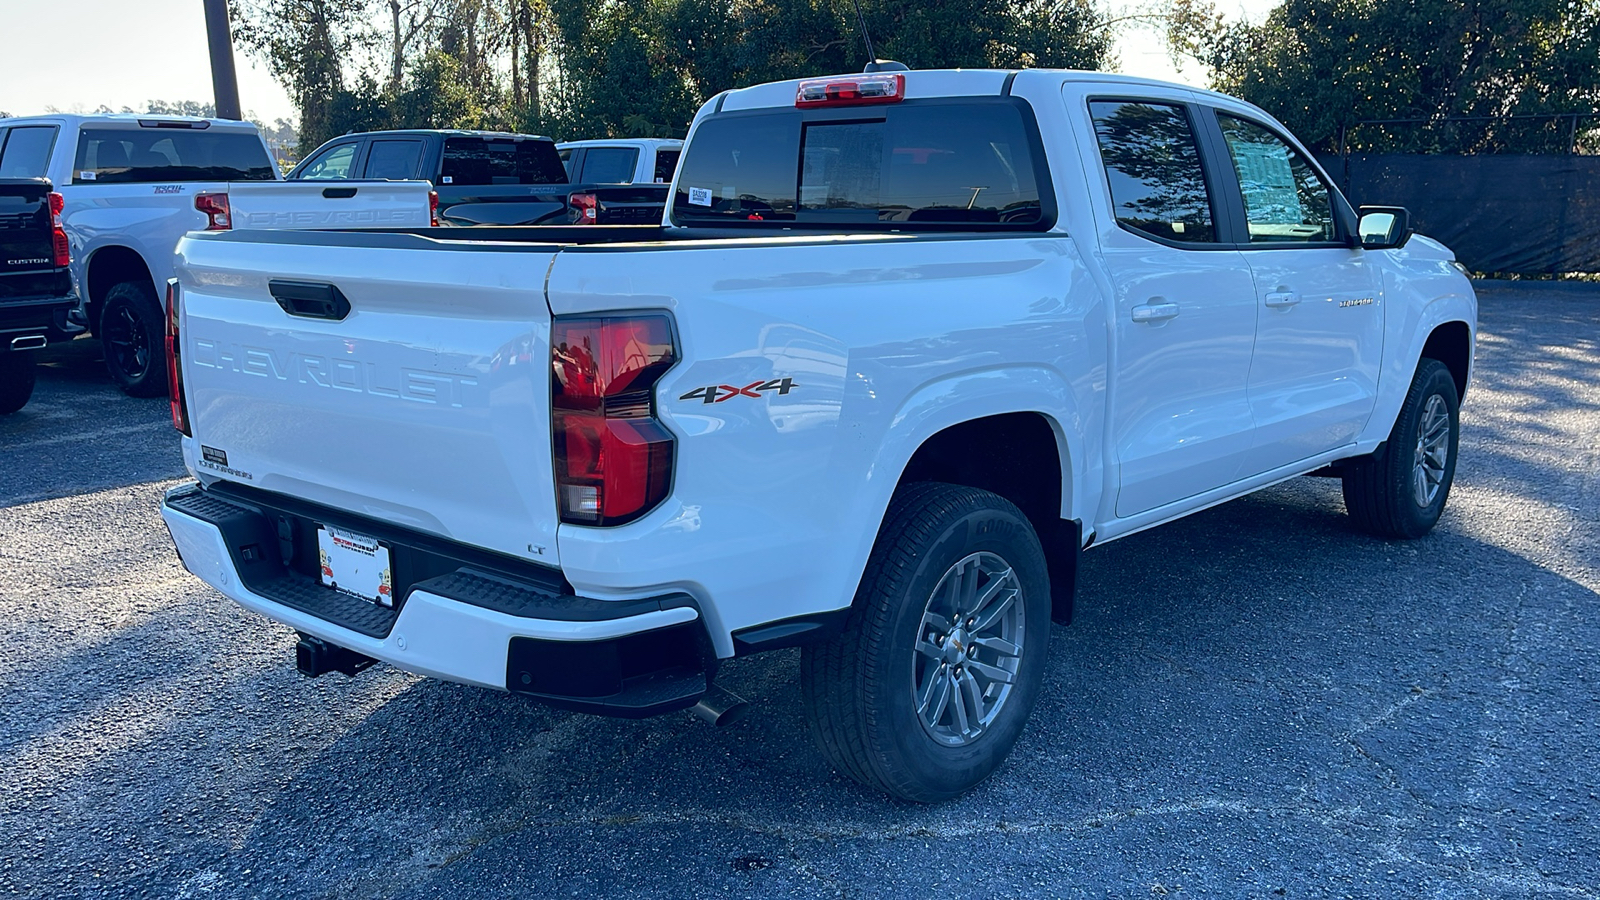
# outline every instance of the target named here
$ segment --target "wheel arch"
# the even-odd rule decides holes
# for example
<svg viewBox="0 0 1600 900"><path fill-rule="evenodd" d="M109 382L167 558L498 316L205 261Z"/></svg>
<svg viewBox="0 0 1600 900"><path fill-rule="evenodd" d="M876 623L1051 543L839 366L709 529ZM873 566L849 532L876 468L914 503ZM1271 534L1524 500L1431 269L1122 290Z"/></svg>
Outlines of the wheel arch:
<svg viewBox="0 0 1600 900"><path fill-rule="evenodd" d="M902 471L896 489L915 482L937 482L967 486L994 493L1017 506L1031 524L1045 552L1050 577L1053 619L1065 625L1071 620L1078 557L1082 544L1082 522L1063 518L1071 507L1070 455L1058 423L1043 412L1031 411L994 414L952 425L930 436L919 446Z"/></svg>
<svg viewBox="0 0 1600 900"><path fill-rule="evenodd" d="M1020 366L966 373L926 385L910 395L893 416L871 480L875 517L881 528L894 492L902 485L918 481L938 481L989 490L1017 505L1032 523L1049 560L1055 618L1063 623L1070 618L1077 559L1082 545L1082 508L1099 500L1078 489L1088 483L1084 439L1072 425L1083 422L1069 384L1051 369ZM869 546L861 554L859 572L864 570Z"/></svg>
<svg viewBox="0 0 1600 900"><path fill-rule="evenodd" d="M91 327L98 332L100 315L106 294L112 286L125 281L141 278L150 284L153 293L155 288L150 268L138 251L119 243L98 248L89 256L85 269L85 287L87 296L85 312Z"/></svg>
<svg viewBox="0 0 1600 900"><path fill-rule="evenodd" d="M1473 338L1470 326L1464 320L1450 320L1439 324L1431 330L1418 357L1432 359L1444 363L1449 370L1456 385L1459 399L1464 399L1469 384L1473 353Z"/></svg>
<svg viewBox="0 0 1600 900"><path fill-rule="evenodd" d="M1402 319L1394 323L1385 344L1384 357L1374 412L1357 441L1361 453L1369 452L1388 438L1422 358L1440 358L1433 353L1446 355L1440 361L1450 368L1460 397L1471 380L1476 332L1477 302L1470 289L1463 293L1448 293L1412 307L1401 303Z"/></svg>

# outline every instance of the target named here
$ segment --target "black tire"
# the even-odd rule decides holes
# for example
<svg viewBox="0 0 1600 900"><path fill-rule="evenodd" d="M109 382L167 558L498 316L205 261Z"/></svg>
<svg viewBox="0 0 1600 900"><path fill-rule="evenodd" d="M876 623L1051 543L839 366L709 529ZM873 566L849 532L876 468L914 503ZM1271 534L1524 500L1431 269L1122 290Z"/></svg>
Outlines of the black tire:
<svg viewBox="0 0 1600 900"><path fill-rule="evenodd" d="M888 510L859 587L851 615L841 634L803 649L801 660L802 698L810 730L821 752L837 769L861 783L906 800L929 803L957 796L990 776L1010 753L1036 700L1045 673L1051 611L1046 560L1033 527L1014 505L995 494L971 488L937 483L915 483L898 491ZM954 565L971 560L974 596L994 586L995 601L980 608L1003 626L1015 625L1020 653L1014 659L990 648L999 632L987 632L971 618L957 618L949 632L950 615L936 616L944 625L929 625L924 616L954 596L932 597ZM956 674L974 685L962 707L992 717L975 734L960 733L974 716L957 720L954 708L939 707L952 724L924 723L915 693L927 686L932 701ZM1012 667L1010 691L984 673L997 667ZM1013 591L1020 596L1005 607L1002 598ZM995 691L992 711L981 705ZM982 570L992 564L997 575Z"/></svg>
<svg viewBox="0 0 1600 900"><path fill-rule="evenodd" d="M33 352L9 352L0 352L0 415L10 414L19 411L28 403L35 386L35 374Z"/></svg>
<svg viewBox="0 0 1600 900"><path fill-rule="evenodd" d="M1394 539L1414 539L1428 534L1439 520L1448 498L1456 466L1459 437L1459 397L1453 376L1442 362L1424 357L1420 363L1382 455L1352 461L1345 466L1342 477L1343 495L1348 513L1359 528L1377 536ZM1442 425L1437 414L1441 406L1447 417L1447 435L1438 435ZM1424 466L1424 444L1444 453L1442 461L1432 452ZM1425 423L1433 424L1428 434L1421 433ZM1417 478L1425 481L1419 488Z"/></svg>
<svg viewBox="0 0 1600 900"><path fill-rule="evenodd" d="M127 395L138 397L153 397L165 395L167 388L164 313L147 281L134 280L118 283L107 291L97 332L102 342L108 374Z"/></svg>

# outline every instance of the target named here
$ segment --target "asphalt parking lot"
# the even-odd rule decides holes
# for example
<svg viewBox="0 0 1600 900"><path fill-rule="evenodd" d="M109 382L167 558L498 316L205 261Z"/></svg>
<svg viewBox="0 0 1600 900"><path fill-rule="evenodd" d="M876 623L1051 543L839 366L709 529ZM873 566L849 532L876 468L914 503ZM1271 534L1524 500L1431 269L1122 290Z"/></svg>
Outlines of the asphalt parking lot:
<svg viewBox="0 0 1600 900"><path fill-rule="evenodd" d="M1009 764L967 797L935 807L896 804L833 773L813 749L802 723L792 652L728 664L722 683L754 701L743 722L717 730L684 713L633 723L551 711L516 697L424 680L387 668L308 681L294 672L291 631L236 609L180 568L154 503L183 473L164 401L126 399L107 384L91 342L50 349L33 405L0 423L0 893L37 897L828 896L1600 897L1600 286L1485 284L1477 380L1467 399L1456 491L1436 534L1415 543L1385 544L1352 531L1334 480L1304 478L1086 554L1077 622L1055 633L1045 695Z"/></svg>

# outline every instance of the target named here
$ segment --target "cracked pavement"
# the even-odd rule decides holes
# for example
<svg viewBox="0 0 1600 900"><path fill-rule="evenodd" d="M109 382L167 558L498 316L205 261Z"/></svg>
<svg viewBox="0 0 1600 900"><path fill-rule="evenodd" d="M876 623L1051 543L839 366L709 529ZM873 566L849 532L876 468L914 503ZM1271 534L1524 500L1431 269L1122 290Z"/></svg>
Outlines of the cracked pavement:
<svg viewBox="0 0 1600 900"><path fill-rule="evenodd" d="M1334 480L1305 478L1086 553L1075 624L1054 630L1047 687L1014 756L995 777L959 800L931 807L895 803L832 773L812 747L801 720L794 651L730 662L720 681L755 707L740 724L717 730L681 713L638 723L549 711L521 698L425 680L380 666L353 679L296 675L291 631L239 609L181 570L154 504L183 473L164 400L129 400L107 385L92 342L50 349L34 403L0 425L0 882L0 894L34 897L335 898L468 896L1431 897L1600 897L1600 546L1600 285L1485 283L1476 381L1466 401L1458 479L1440 528L1421 542L1383 543L1352 531Z"/></svg>

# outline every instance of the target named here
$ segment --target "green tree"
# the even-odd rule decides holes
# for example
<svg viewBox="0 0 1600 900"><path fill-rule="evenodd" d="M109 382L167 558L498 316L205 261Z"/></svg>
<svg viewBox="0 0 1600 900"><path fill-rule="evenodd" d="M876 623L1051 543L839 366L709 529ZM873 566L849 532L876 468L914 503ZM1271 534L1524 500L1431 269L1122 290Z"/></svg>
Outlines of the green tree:
<svg viewBox="0 0 1600 900"><path fill-rule="evenodd" d="M1460 151L1557 149L1570 139L1565 127L1547 130L1526 122L1487 121L1445 123L1446 119L1593 112L1600 106L1600 2L1589 0L1418 0L1402 3L1373 0L1285 0L1260 26L1226 21L1208 0L1172 0L1169 34L1174 53L1191 57L1209 67L1215 88L1248 99L1272 113L1308 142L1331 151L1344 131L1356 148ZM1376 119L1423 119L1432 126L1348 132L1357 122Z"/></svg>
<svg viewBox="0 0 1600 900"><path fill-rule="evenodd" d="M346 70L373 41L366 0L234 0L230 7L235 39L244 47L264 57L300 112L299 131L302 152L349 130L346 119L352 109L363 106L361 99L348 96Z"/></svg>

